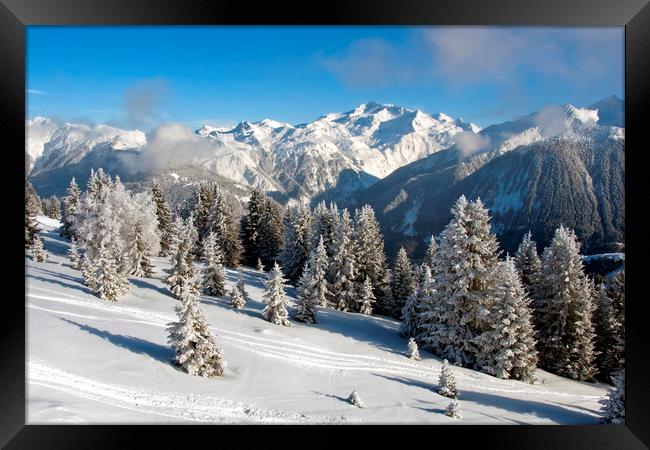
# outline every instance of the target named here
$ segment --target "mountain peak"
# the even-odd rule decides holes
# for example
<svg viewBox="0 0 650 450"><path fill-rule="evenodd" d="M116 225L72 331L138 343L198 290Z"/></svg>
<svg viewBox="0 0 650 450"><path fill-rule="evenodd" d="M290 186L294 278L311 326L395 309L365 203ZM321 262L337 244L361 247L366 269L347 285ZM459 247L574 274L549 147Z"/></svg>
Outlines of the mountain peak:
<svg viewBox="0 0 650 450"><path fill-rule="evenodd" d="M564 104L563 107L567 114L567 119L581 122L582 124L589 125L594 125L599 121L598 109L578 108L570 104Z"/></svg>

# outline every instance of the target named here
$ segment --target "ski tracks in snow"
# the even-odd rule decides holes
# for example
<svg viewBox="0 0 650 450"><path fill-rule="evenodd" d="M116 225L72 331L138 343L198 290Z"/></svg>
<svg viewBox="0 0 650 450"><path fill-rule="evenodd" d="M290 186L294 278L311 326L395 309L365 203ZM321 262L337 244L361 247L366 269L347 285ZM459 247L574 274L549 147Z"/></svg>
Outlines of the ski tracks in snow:
<svg viewBox="0 0 650 450"><path fill-rule="evenodd" d="M151 414L181 421L216 423L304 423L322 424L347 422L351 419L337 416L308 416L301 414L294 414L268 409L261 409L244 403L220 399L212 396L193 394L186 395L168 392L164 392L109 383L72 374L50 366L39 360L30 360L28 364L28 380L31 385L41 386L60 391L70 395L142 413Z"/></svg>
<svg viewBox="0 0 650 450"><path fill-rule="evenodd" d="M433 366L420 362L413 362L404 356L402 361L397 359L363 354L340 353L312 346L265 338L241 332L219 329L216 334L218 339L238 348L268 358L272 358L303 367L333 372L348 371L363 371L403 376L412 376L429 380L435 386L439 373L439 366ZM164 327L176 318L167 315L101 301L91 298L83 298L60 292L35 287L30 289L45 291L50 295L44 295L28 292L27 296L37 299L117 313L134 317L139 320L112 317L110 320L144 323L154 326ZM473 374L467 374L457 370L455 375L464 388L473 388L480 391L497 392L509 395L538 396L546 399L550 396L577 398L587 400L599 399L601 396L575 394L564 392L550 391L534 385L527 385L525 390L509 386L513 382L494 378L482 383L479 377ZM47 309L29 303L29 307L60 314L106 321L106 317L100 317ZM503 387L487 386L488 381L491 384L503 384Z"/></svg>

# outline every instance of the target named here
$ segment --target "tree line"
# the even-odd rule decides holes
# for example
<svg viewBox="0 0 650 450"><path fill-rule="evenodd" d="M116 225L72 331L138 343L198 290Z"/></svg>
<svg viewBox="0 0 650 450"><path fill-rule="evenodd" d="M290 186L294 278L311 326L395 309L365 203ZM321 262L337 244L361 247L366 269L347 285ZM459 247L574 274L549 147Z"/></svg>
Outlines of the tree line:
<svg viewBox="0 0 650 450"><path fill-rule="evenodd" d="M134 194L125 189L117 176L114 180L100 169L92 172L83 194L72 179L62 207L62 234L72 239L71 260L81 270L87 285L100 297L113 302L128 290L128 276L152 277L153 266L149 259L154 255L170 257L172 265L166 280L174 297L181 299L196 298L201 288L207 295L226 295L224 267L237 268L241 264L271 270L265 297L264 318L280 325L289 325L284 288L285 281L298 287L294 320L315 324L318 307L367 314L382 314L401 320L400 333L426 349L457 364L501 377L532 381L535 366L578 380L591 380L598 374L608 382L624 365L624 274L623 270L598 286L584 272L580 255L580 245L573 231L561 226L540 256L529 232L524 238L515 255L501 258L496 236L490 231L490 215L480 199L469 201L462 195L452 208L452 220L438 237L431 237L424 261L414 265L402 247L390 268L384 250L384 240L373 209L368 204L351 212L323 202L312 208L303 204L285 208L259 190L252 191L241 219L232 216L225 193L214 183L199 183L186 218L173 213L155 182L149 192ZM33 217L41 212L35 191L26 186L26 246L38 246ZM242 307L247 299L242 279L229 294L233 307ZM193 261L204 261L203 275L199 283ZM195 317L199 313L187 306L181 313Z"/></svg>

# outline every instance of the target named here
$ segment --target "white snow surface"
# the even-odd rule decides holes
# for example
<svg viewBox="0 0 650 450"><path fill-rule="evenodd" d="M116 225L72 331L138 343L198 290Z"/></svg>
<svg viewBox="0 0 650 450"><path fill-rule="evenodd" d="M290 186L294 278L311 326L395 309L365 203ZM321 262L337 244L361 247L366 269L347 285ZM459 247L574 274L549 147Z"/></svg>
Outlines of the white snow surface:
<svg viewBox="0 0 650 450"><path fill-rule="evenodd" d="M131 291L114 304L99 300L81 282L81 273L71 268L66 255L70 242L57 235L55 223L39 218L43 240L50 257L46 263L37 263L26 255L27 359L27 424L77 423L339 423L544 424L596 423L599 419L598 400L606 395L605 385L572 381L538 370L536 385L499 379L467 369L454 367L464 419L455 421L442 414L449 401L436 393L441 360L423 350L421 362L407 358L407 340L398 336L398 322L386 318L319 309L315 326L292 322L292 327L275 326L261 318L264 274L248 267L240 270L251 299L243 309L234 311L226 298L200 296L201 306L228 364L225 376L212 379L190 376L171 365L172 352L167 342L166 324L175 319L174 300L161 280L168 265L167 259L153 258L156 268L154 279L131 279ZM364 400L365 408L357 408L345 400L355 385ZM228 290L238 281L237 271L227 271ZM288 288L288 295L293 302L296 290Z"/></svg>

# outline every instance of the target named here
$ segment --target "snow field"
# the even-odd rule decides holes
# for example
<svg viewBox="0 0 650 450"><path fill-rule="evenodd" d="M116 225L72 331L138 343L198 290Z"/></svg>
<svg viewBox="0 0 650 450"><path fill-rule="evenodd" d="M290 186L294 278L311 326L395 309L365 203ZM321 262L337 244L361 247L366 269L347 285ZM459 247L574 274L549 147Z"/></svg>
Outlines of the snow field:
<svg viewBox="0 0 650 450"><path fill-rule="evenodd" d="M154 258L154 279L131 278L131 290L115 304L97 299L81 282L81 273L71 268L65 254L70 242L56 235L55 224L42 223L44 245L50 257L47 263L36 263L26 256L27 353L27 423L358 423L595 423L600 419L598 400L607 394L605 385L575 382L537 370L538 383L532 385L493 377L467 369L454 367L463 419L457 421L442 414L450 400L435 393L442 360L423 350L421 362L407 359L407 340L398 336L398 321L318 308L315 326L292 322L292 327L277 326L261 319L264 274L249 268L240 269L251 299L243 309L234 311L225 297L200 296L201 306L228 364L224 376L212 379L190 376L173 366L165 325L175 319L173 307L177 304L162 281L162 269L170 266L166 259ZM366 408L356 408L345 400L356 385ZM227 270L228 291L237 281L239 272ZM288 297L295 300L295 289L287 288Z"/></svg>

